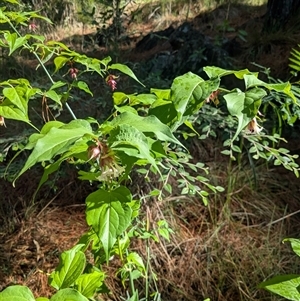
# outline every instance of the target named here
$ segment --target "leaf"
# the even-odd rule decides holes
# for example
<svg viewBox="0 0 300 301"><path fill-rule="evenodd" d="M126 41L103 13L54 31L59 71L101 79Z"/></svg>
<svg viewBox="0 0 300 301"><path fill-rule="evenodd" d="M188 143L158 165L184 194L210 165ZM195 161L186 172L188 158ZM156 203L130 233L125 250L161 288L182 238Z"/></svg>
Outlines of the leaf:
<svg viewBox="0 0 300 301"><path fill-rule="evenodd" d="M234 92L227 93L229 94L224 95L224 99L226 100L227 106L229 112L232 116L236 116L238 119L238 126L235 134L232 140L233 142L239 134L249 123L257 114L258 110L260 106L262 97L266 96L266 92L260 88L253 88L244 93L239 90Z"/></svg>
<svg viewBox="0 0 300 301"><path fill-rule="evenodd" d="M255 77L259 76L257 72L252 72L247 69L239 70L238 71L234 70L228 70L217 67L211 66L208 66L203 68L204 72L205 71L209 78L220 77L226 76L232 74L233 74L239 79L243 79L245 75L250 74L255 76Z"/></svg>
<svg viewBox="0 0 300 301"><path fill-rule="evenodd" d="M56 294L51 297L50 301L89 301L88 299L79 292L76 290L71 288L67 288L65 289L59 290Z"/></svg>
<svg viewBox="0 0 300 301"><path fill-rule="evenodd" d="M28 101L25 97L24 99L24 94L25 90L20 87L12 87L8 88L4 88L2 92L5 97L10 100L11 103L18 108L25 114L27 114L27 101Z"/></svg>
<svg viewBox="0 0 300 301"><path fill-rule="evenodd" d="M55 73L63 67L67 62L71 61L71 58L66 57L62 56L59 56L55 57L54 61L55 69L54 73Z"/></svg>
<svg viewBox="0 0 300 301"><path fill-rule="evenodd" d="M115 128L110 134L108 141L109 144L112 149L119 152L123 152L128 155L128 156L146 160L144 164L151 164L160 174L160 171L157 165L155 160L152 156L150 151L152 146L148 144L147 137L141 132L134 127L126 124L122 124ZM124 165L127 164L125 160Z"/></svg>
<svg viewBox="0 0 300 301"><path fill-rule="evenodd" d="M49 301L49 299L45 297L39 297L35 300L38 301Z"/></svg>
<svg viewBox="0 0 300 301"><path fill-rule="evenodd" d="M87 84L88 83L86 83L82 81L77 81L79 82L74 82L72 85L89 94L92 96L93 96L93 94L90 90Z"/></svg>
<svg viewBox="0 0 300 301"><path fill-rule="evenodd" d="M172 90L168 89L159 89L151 88L150 92L156 95L157 97L158 98L166 100L168 100L170 96L170 91Z"/></svg>
<svg viewBox="0 0 300 301"><path fill-rule="evenodd" d="M69 287L71 285L76 281L83 271L86 263L85 254L81 250L84 245L80 244L74 246L71 250L65 251L60 255L60 259L58 267L54 270L49 277L49 284L53 287L58 290Z"/></svg>
<svg viewBox="0 0 300 301"><path fill-rule="evenodd" d="M27 38L26 36L18 37L19 36L15 33L4 32L4 38L5 38L8 44L9 48L9 56L16 50L21 47L27 42Z"/></svg>
<svg viewBox="0 0 300 301"><path fill-rule="evenodd" d="M70 147L67 152L62 155L58 160L48 165L44 168L44 172L41 178L37 188L33 196L34 200L39 190L44 183L48 181L49 175L57 171L60 167L61 163L69 158L79 156L77 155L87 151L88 147L87 141L83 140L85 139L79 139L81 140L75 142L74 145L70 146ZM97 173L93 172L94 173L90 173L94 176L93 180L96 180ZM79 175L81 173L80 172L84 172L79 170ZM82 176L78 178L82 179ZM26 148L27 150L27 145Z"/></svg>
<svg viewBox="0 0 300 301"><path fill-rule="evenodd" d="M0 294L0 301L35 301L34 295L33 294L28 287L19 285L13 285L15 286L10 286L3 290Z"/></svg>
<svg viewBox="0 0 300 301"><path fill-rule="evenodd" d="M122 64L116 63L118 64L113 64L109 66L108 65L108 69L118 70L123 73L127 75L135 80L143 86L145 87L145 85L141 82L140 82L133 72L128 66Z"/></svg>
<svg viewBox="0 0 300 301"><path fill-rule="evenodd" d="M87 223L94 230L102 244L106 257L107 262L109 258L109 253L116 241L118 236L124 231L125 231L130 224L131 220L132 210L127 203L131 202L132 198L130 191L125 186L121 186L113 190L108 191L100 189L90 194L86 199L86 206L87 204L86 215Z"/></svg>
<svg viewBox="0 0 300 301"><path fill-rule="evenodd" d="M173 131L179 127L189 116L200 109L204 102L209 96L210 94L218 89L220 81L220 79L218 78L206 81L197 75L190 72L174 79L171 88L171 99L177 112L177 120L174 121L171 127Z"/></svg>
<svg viewBox="0 0 300 301"><path fill-rule="evenodd" d="M78 279L75 282L75 286L78 291L83 295L88 298L92 298L97 290L98 289L103 285L105 274L104 272L94 270L90 273L88 274L84 274L80 275Z"/></svg>
<svg viewBox="0 0 300 301"><path fill-rule="evenodd" d="M291 246L295 254L300 257L300 240L298 239L291 238L287 238L282 241L285 242L287 241L291 243Z"/></svg>
<svg viewBox="0 0 300 301"><path fill-rule="evenodd" d="M51 99L62 107L62 105L61 100L62 96L57 94L56 91L52 90L48 90L50 91L47 91L43 94L47 97Z"/></svg>
<svg viewBox="0 0 300 301"><path fill-rule="evenodd" d="M39 162L48 161L60 154L68 150L71 145L77 140L88 134L92 135L92 130L89 123L84 120L77 119L65 125L58 128L53 127L42 137L38 140L33 150L22 169L17 176L14 182L26 171L34 165Z"/></svg>
<svg viewBox="0 0 300 301"><path fill-rule="evenodd" d="M139 94L137 95L130 95L129 98L129 103L131 106L140 105L149 106L155 102L157 98L155 95L151 94Z"/></svg>
<svg viewBox="0 0 300 301"><path fill-rule="evenodd" d="M134 252L130 252L127 257L127 261L130 263L134 264L138 270L143 271L141 272L146 273L146 269L142 258L138 253Z"/></svg>
<svg viewBox="0 0 300 301"><path fill-rule="evenodd" d="M113 100L114 104L118 106L124 104L128 99L129 101L129 95L128 97L125 93L121 92L114 92L113 95Z"/></svg>
<svg viewBox="0 0 300 301"><path fill-rule="evenodd" d="M300 294L298 289L300 285L300 275L279 275L281 276L276 276L271 279L264 282L259 285L259 288L263 288L271 292L279 295L289 300L298 301L300 300Z"/></svg>
<svg viewBox="0 0 300 301"><path fill-rule="evenodd" d="M54 90L61 87L66 85L67 83L66 82L59 81L55 82L51 87L50 90Z"/></svg>
<svg viewBox="0 0 300 301"><path fill-rule="evenodd" d="M259 86L264 87L270 90L273 90L279 93L283 93L292 98L295 103L297 102L297 101L294 94L292 93L291 88L292 87L290 83L289 82L283 83L272 84L266 83L260 80L255 76L251 74L249 75L245 75L244 78L246 89Z"/></svg>
<svg viewBox="0 0 300 301"><path fill-rule="evenodd" d="M4 101L4 102L0 104L0 116L3 116L4 118L22 121L28 123L30 122L27 115L21 110L10 104L6 101Z"/></svg>
<svg viewBox="0 0 300 301"><path fill-rule="evenodd" d="M144 133L154 133L158 140L165 141L171 142L183 146L175 137L172 133L169 127L161 122L157 117L153 116L142 117L130 112L124 112L116 117L110 122L104 125L103 130L104 133L109 133L114 127L122 125L129 125Z"/></svg>

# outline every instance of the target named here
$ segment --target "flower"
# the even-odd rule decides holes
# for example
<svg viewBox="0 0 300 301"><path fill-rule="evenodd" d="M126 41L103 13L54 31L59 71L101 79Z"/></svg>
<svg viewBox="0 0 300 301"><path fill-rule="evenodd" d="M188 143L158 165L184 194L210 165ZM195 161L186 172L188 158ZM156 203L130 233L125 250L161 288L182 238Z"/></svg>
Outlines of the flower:
<svg viewBox="0 0 300 301"><path fill-rule="evenodd" d="M3 116L0 116L0 126L2 126L6 127L5 120Z"/></svg>
<svg viewBox="0 0 300 301"><path fill-rule="evenodd" d="M249 122L249 124L247 126L247 131L251 133L252 134L259 134L263 129L263 127L259 126L255 117Z"/></svg>
<svg viewBox="0 0 300 301"><path fill-rule="evenodd" d="M30 31L35 32L36 32L36 31L38 27L35 23L34 21L33 21L29 23L28 27Z"/></svg>
<svg viewBox="0 0 300 301"><path fill-rule="evenodd" d="M72 67L69 69L69 73L73 79L76 79L77 78L78 70L77 68Z"/></svg>
<svg viewBox="0 0 300 301"><path fill-rule="evenodd" d="M213 91L206 99L206 103L210 103L211 101L216 105L220 104L219 103L218 96L220 92L219 90L215 90L217 91Z"/></svg>
<svg viewBox="0 0 300 301"><path fill-rule="evenodd" d="M119 77L111 74L106 77L106 81L107 85L111 87L112 91L114 91L117 87L117 83L115 79L116 79Z"/></svg>

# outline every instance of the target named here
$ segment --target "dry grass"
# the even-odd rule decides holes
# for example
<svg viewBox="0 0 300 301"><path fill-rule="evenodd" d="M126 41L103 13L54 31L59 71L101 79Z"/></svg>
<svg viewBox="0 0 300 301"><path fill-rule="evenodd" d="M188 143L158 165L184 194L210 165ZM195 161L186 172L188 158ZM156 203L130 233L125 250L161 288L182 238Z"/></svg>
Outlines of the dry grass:
<svg viewBox="0 0 300 301"><path fill-rule="evenodd" d="M235 167L228 171L226 156L215 163L209 163L213 182L223 185L227 191L211 197L209 206L205 207L199 199L172 196L160 202L153 199L144 205L144 213L154 230L158 220L165 219L174 231L170 243L162 240L158 243L150 242L151 258L151 268L158 276L158 288L162 295L162 300L202 300L207 297L217 301L234 300L277 300L277 298L256 288L258 283L276 274L297 272L297 260L287 245L282 245L281 240L286 237L296 237L299 220L297 215L281 219L297 209L296 185L297 181L292 174L282 169L268 171L265 167L257 168L258 181L255 187L252 170L246 166L241 171ZM0 263L1 267L0 278L2 288L15 283L27 285L32 289L36 296L49 296L53 291L47 284L47 275L57 266L59 253L71 247L86 229L83 205L68 205L68 201L60 196L47 207L37 210L26 220L20 218L13 234L1 235L0 254ZM126 294L116 274L119 263L117 259L105 268L108 274L107 284L112 291L104 300L121 300L120 296ZM134 241L131 247L146 259L146 241ZM73 192L74 186L70 189L66 188L63 197ZM144 283L139 282L140 290L143 293Z"/></svg>

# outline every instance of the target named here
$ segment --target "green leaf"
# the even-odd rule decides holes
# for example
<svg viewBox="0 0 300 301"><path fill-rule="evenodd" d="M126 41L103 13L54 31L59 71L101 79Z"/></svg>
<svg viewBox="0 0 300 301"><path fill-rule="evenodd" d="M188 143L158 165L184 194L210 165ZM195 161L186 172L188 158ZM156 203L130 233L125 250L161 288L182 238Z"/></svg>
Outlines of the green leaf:
<svg viewBox="0 0 300 301"><path fill-rule="evenodd" d="M300 240L298 239L291 238L287 238L282 241L285 242L287 241L291 243L291 246L293 250L297 255L298 256L300 257Z"/></svg>
<svg viewBox="0 0 300 301"><path fill-rule="evenodd" d="M22 85L15 87L4 88L2 92L5 97L15 106L21 110L24 114L27 114L28 106L27 108L27 103L29 99L28 95L27 94L27 87L21 86Z"/></svg>
<svg viewBox="0 0 300 301"><path fill-rule="evenodd" d="M255 76L250 74L251 75L245 75L244 78L246 89L259 86L264 87L270 90L273 90L279 93L283 93L292 98L295 103L297 102L297 101L294 94L292 93L291 89L291 85L289 82L283 83L272 84L266 83L260 80Z"/></svg>
<svg viewBox="0 0 300 301"><path fill-rule="evenodd" d="M180 126L189 116L200 109L204 102L210 95L210 94L218 89L221 79L217 78L205 81L197 75L190 72L174 79L171 89L171 99L177 112L177 121L175 121L171 128L174 130Z"/></svg>
<svg viewBox="0 0 300 301"><path fill-rule="evenodd" d="M4 102L0 104L0 116L3 116L4 118L22 121L28 123L30 122L27 115L21 110L17 108L13 105L8 102L9 101L4 101Z"/></svg>
<svg viewBox="0 0 300 301"><path fill-rule="evenodd" d="M33 294L28 287L19 285L13 285L15 286L10 286L3 290L0 294L0 301L35 301L34 295Z"/></svg>
<svg viewBox="0 0 300 301"><path fill-rule="evenodd" d="M161 122L157 117L153 116L142 117L130 112L124 112L116 117L111 122L104 124L103 129L103 133L108 133L117 126L125 125L129 125L144 133L154 133L158 140L165 141L171 142L183 146L175 137L172 133L169 127Z"/></svg>
<svg viewBox="0 0 300 301"><path fill-rule="evenodd" d="M54 90L61 87L65 86L67 83L66 82L59 81L55 82L51 87L50 90Z"/></svg>
<svg viewBox="0 0 300 301"><path fill-rule="evenodd" d="M127 261L130 263L134 264L138 270L142 271L142 272L146 273L146 269L142 258L138 253L134 252L130 252L127 257Z"/></svg>
<svg viewBox="0 0 300 301"><path fill-rule="evenodd" d="M141 82L140 82L133 72L128 66L122 64L116 63L118 64L113 64L109 66L108 65L108 69L118 70L134 79L135 80L143 86L145 87L145 85Z"/></svg>
<svg viewBox="0 0 300 301"><path fill-rule="evenodd" d="M77 290L69 288L64 289L60 290L56 293L56 294L51 297L50 301L89 301L88 299L79 292Z"/></svg>
<svg viewBox="0 0 300 301"><path fill-rule="evenodd" d="M86 83L82 81L75 81L72 85L89 94L92 96L93 96L93 94L90 90L87 84L88 83Z"/></svg>
<svg viewBox="0 0 300 301"><path fill-rule="evenodd" d="M42 137L37 141L35 146L32 152L28 158L24 166L17 176L14 182L26 171L34 165L39 162L48 161L60 154L68 150L71 145L77 140L81 138L86 134L93 135L91 127L88 121L78 119L70 122L70 123L60 127L59 128L53 127Z"/></svg>
<svg viewBox="0 0 300 301"><path fill-rule="evenodd" d="M113 95L113 100L114 104L118 106L124 104L128 99L129 101L129 95L128 97L125 93L121 92L114 92Z"/></svg>
<svg viewBox="0 0 300 301"><path fill-rule="evenodd" d="M49 299L45 297L39 297L35 300L38 301L49 301Z"/></svg>
<svg viewBox="0 0 300 301"><path fill-rule="evenodd" d="M239 90L235 92L231 92L223 96L226 101L229 113L233 116L236 116L238 119L238 126L235 134L232 140L233 142L239 134L249 123L257 114L258 110L260 106L262 97L266 96L266 92L260 88L252 88L245 93Z"/></svg>
<svg viewBox="0 0 300 301"><path fill-rule="evenodd" d="M264 282L259 285L259 288L263 288L271 292L279 295L289 300L298 301L300 300L300 294L298 290L298 289L300 285L300 275L279 275L281 276L276 276L271 279Z"/></svg>
<svg viewBox="0 0 300 301"><path fill-rule="evenodd" d="M86 263L85 254L81 250L85 245L81 244L79 245L75 245L71 250L65 251L60 255L60 259L58 267L51 274L49 277L49 284L53 287L58 290L69 287L71 285L76 281L83 271Z"/></svg>
<svg viewBox="0 0 300 301"><path fill-rule="evenodd" d="M116 241L118 236L124 231L125 231L130 224L131 220L132 210L127 203L131 202L132 198L130 191L125 186L121 186L113 190L109 191L99 189L92 193L87 197L86 202L87 207L86 212L86 217L88 225L94 230L102 244L106 255L106 260L109 260L109 253Z"/></svg>
<svg viewBox="0 0 300 301"><path fill-rule="evenodd" d="M67 62L71 61L71 58L66 57L62 56L57 56L59 57L55 57L54 61L55 69L54 73L55 73L63 67Z"/></svg>
<svg viewBox="0 0 300 301"><path fill-rule="evenodd" d="M43 94L47 97L51 99L62 107L62 105L61 100L62 96L57 94L56 91L52 90L48 90L50 91L47 91Z"/></svg>
<svg viewBox="0 0 300 301"><path fill-rule="evenodd" d="M75 282L75 286L78 291L83 295L88 298L92 298L97 290L98 289L103 285L105 274L106 273L102 272L95 270L88 274L84 274L80 275L78 279Z"/></svg>
<svg viewBox="0 0 300 301"><path fill-rule="evenodd" d="M141 132L134 127L126 124L122 124L117 127L116 126L112 132L111 130L110 136L108 142L111 148L116 151L125 153L128 156L146 160L145 164L150 164L160 173L159 169L154 158L151 153L151 145L149 145L147 137ZM127 164L126 160L122 163L125 165Z"/></svg>
<svg viewBox="0 0 300 301"><path fill-rule="evenodd" d="M168 89L156 89L152 88L151 87L150 92L156 95L158 99L168 100L170 96L170 91L172 90Z"/></svg>
<svg viewBox="0 0 300 301"><path fill-rule="evenodd" d="M26 36L18 37L19 36L15 33L11 33L8 32L4 33L4 37L6 40L8 44L9 48L9 56L16 50L21 47L27 42L27 38Z"/></svg>
<svg viewBox="0 0 300 301"><path fill-rule="evenodd" d="M243 79L245 75L249 74L253 75L257 77L259 73L255 72L251 72L247 69L239 70L238 71L234 70L228 70L217 67L211 66L208 66L203 68L204 72L205 71L209 78L221 77L233 74L239 79Z"/></svg>

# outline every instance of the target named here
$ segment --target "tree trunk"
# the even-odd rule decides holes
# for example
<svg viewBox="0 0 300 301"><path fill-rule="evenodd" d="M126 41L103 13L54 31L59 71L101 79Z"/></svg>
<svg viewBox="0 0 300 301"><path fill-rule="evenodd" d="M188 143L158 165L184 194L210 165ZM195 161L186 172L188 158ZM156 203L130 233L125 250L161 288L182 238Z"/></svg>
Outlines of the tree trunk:
<svg viewBox="0 0 300 301"><path fill-rule="evenodd" d="M299 15L300 9L300 0L268 0L267 8L267 12L265 17L265 21L263 31L268 32L275 32L284 27L290 18L294 16Z"/></svg>

